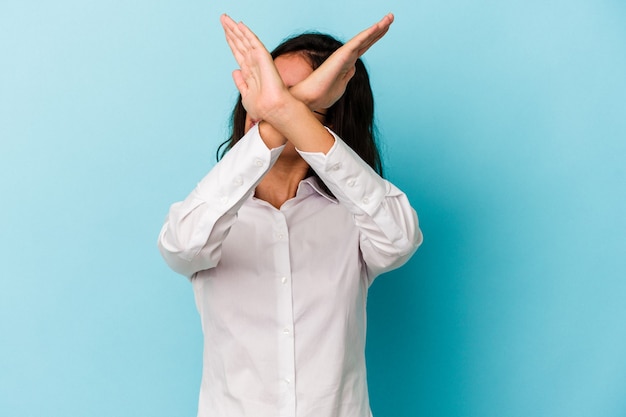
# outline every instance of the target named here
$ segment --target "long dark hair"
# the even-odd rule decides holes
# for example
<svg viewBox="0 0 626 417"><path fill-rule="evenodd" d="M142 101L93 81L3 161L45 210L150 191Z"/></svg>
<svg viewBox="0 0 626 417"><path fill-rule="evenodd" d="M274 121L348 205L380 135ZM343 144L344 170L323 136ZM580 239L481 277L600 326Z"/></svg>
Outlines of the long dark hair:
<svg viewBox="0 0 626 417"><path fill-rule="evenodd" d="M355 74L348 84L344 95L332 106L326 112L325 123L372 168L381 176L383 173L381 160L375 138L374 115L374 105L373 96L367 71L362 61L357 59ZM291 53L298 53L308 60L314 71L336 50L342 46L341 42L326 34L314 33L306 33L285 40L271 53L273 60L279 56ZM244 135L246 112L242 104L241 96L239 96L231 117L231 136L218 147L217 154L218 161ZM311 168L309 175L317 176Z"/></svg>

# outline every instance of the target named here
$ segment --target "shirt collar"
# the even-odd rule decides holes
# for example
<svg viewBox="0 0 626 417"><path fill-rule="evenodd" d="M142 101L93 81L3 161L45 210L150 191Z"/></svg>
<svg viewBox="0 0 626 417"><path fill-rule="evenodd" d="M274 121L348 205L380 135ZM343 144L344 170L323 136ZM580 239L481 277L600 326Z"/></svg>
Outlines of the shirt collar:
<svg viewBox="0 0 626 417"><path fill-rule="evenodd" d="M337 203L337 200L332 196L326 192L320 184L320 179L314 176L310 176L301 181L299 185L297 190L296 195L307 195L316 192L328 200L334 203Z"/></svg>

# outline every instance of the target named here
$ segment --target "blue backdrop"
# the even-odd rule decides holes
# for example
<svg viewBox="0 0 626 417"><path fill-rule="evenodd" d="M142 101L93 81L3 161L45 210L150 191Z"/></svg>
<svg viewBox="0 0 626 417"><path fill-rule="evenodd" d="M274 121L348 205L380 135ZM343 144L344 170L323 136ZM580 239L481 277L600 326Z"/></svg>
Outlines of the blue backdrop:
<svg viewBox="0 0 626 417"><path fill-rule="evenodd" d="M381 277L372 286L369 302L368 362L372 406L376 417L545 417L624 417L626 409L626 5L619 0L392 1L243 1L1 0L0 5L0 217L3 222L0 245L0 416L195 416L201 366L201 332L189 282L169 271L156 250L156 237L170 203L182 199L213 164L215 148L225 137L229 112L237 93L229 75L235 66L217 20L223 11L247 22L272 49L284 36L307 29L325 30L345 40L392 10L397 18L388 35L365 56L376 95L378 125L389 178L407 193L419 214L426 243L404 268Z"/></svg>

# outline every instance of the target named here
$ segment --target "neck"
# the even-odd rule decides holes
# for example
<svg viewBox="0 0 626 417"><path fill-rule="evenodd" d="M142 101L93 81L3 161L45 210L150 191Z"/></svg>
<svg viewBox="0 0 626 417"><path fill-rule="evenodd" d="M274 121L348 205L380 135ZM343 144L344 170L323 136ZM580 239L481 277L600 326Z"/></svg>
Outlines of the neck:
<svg viewBox="0 0 626 417"><path fill-rule="evenodd" d="M255 189L255 197L263 200L269 203L273 206L278 209L288 200L295 196L299 183L306 177L309 167L303 159L299 155L292 158L285 158L281 155L274 165Z"/></svg>

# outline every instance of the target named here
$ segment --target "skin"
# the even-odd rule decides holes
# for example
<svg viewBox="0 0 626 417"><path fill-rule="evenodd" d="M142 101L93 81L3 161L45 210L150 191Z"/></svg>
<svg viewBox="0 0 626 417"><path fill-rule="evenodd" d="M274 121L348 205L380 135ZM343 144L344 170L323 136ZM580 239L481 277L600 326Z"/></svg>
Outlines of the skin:
<svg viewBox="0 0 626 417"><path fill-rule="evenodd" d="M246 120L246 132L255 122L259 124L259 132L267 144L268 139L273 143L287 144L275 164L255 190L255 196L268 202L278 208L286 201L294 196L300 181L306 176L309 166L296 151L295 146L267 122L252 120L248 114ZM290 88L307 78L314 71L308 62L299 54L287 54L277 57L274 61L277 70L286 87ZM312 113L318 119L323 117Z"/></svg>
<svg viewBox="0 0 626 417"><path fill-rule="evenodd" d="M305 152L321 152L326 154L334 144L334 139L322 124L321 117L310 110L329 108L342 96L350 79L354 76L356 60L386 33L394 19L392 14L387 15L377 23L361 32L336 51L315 72L301 56L292 54L277 57L275 61L255 34L241 22L237 23L224 13L220 19L225 33L227 42L240 68L233 72L233 79L242 97L242 103L247 112L246 130L258 121L260 135L269 149L288 144L276 163L255 190L255 195L278 208L287 200L294 197L299 183L305 176L309 166L295 153L295 148Z"/></svg>

